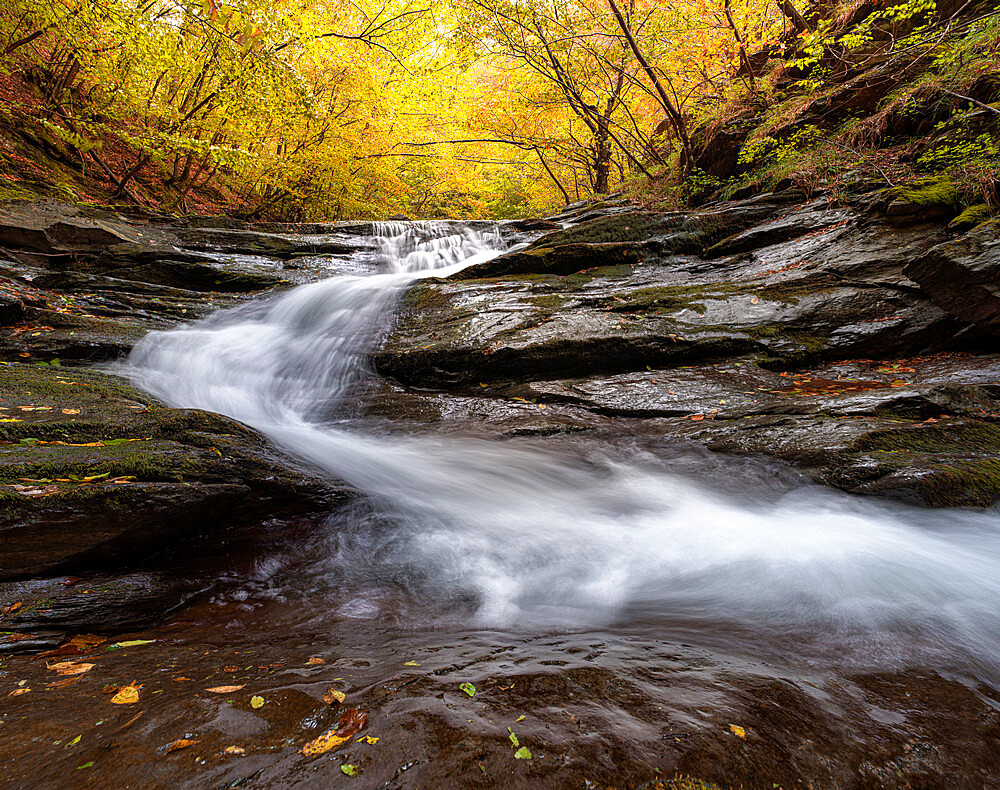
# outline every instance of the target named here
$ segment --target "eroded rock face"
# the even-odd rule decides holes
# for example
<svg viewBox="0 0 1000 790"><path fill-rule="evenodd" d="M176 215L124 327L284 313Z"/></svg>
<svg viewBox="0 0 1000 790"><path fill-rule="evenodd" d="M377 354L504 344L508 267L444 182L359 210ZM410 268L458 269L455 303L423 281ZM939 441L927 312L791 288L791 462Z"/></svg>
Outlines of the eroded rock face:
<svg viewBox="0 0 1000 790"><path fill-rule="evenodd" d="M707 207L687 215L617 210L541 237L529 247L444 280L420 282L405 295L394 327L376 357L377 369L409 388L442 390L462 399L459 410L474 414L468 399L521 399L525 410L557 431L560 417L577 427L600 424L597 417L640 421L641 428L729 453L770 455L792 463L817 480L854 492L886 494L934 505L987 505L1000 498L995 422L1000 414L1000 370L996 357L965 354L990 350L986 335L995 294L954 288L979 318L909 278L917 269L940 282L948 276L932 263L946 255L964 261L967 279L992 277L992 238L984 229L951 242L941 224L895 224L868 210L784 193ZM634 263L599 257L600 250L632 247L640 257ZM509 409L496 408L485 421L511 431Z"/></svg>
<svg viewBox="0 0 1000 790"><path fill-rule="evenodd" d="M0 581L74 572L100 567L123 567L199 530L265 514L315 512L347 496L346 489L318 479L305 468L274 450L260 435L233 420L205 412L168 408L116 378L99 372L10 363L0 367L0 483Z"/></svg>
<svg viewBox="0 0 1000 790"><path fill-rule="evenodd" d="M906 266L904 273L917 283L933 302L949 312L995 335L1000 335L1000 221L991 221L982 224L956 239L936 246L925 255Z"/></svg>

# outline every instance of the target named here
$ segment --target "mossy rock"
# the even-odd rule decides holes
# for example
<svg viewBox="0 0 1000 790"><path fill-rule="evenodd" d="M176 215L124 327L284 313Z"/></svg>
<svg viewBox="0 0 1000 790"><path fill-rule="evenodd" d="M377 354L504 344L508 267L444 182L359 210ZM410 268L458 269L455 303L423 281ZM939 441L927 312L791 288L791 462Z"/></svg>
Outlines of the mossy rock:
<svg viewBox="0 0 1000 790"><path fill-rule="evenodd" d="M993 209L987 203L981 203L965 208L949 225L949 229L961 231L968 230L977 226L991 219L994 213Z"/></svg>
<svg viewBox="0 0 1000 790"><path fill-rule="evenodd" d="M93 371L24 364L0 364L0 537L0 579L94 569L96 562L120 567L188 534L248 518L266 518L280 513L324 511L345 495L345 488L320 481L298 464L270 448L263 436L229 418L201 411L170 409L117 377Z"/></svg>
<svg viewBox="0 0 1000 790"><path fill-rule="evenodd" d="M941 175L922 179L888 189L885 194L891 201L926 208L953 208L958 205L959 195L958 189L950 177L946 175Z"/></svg>

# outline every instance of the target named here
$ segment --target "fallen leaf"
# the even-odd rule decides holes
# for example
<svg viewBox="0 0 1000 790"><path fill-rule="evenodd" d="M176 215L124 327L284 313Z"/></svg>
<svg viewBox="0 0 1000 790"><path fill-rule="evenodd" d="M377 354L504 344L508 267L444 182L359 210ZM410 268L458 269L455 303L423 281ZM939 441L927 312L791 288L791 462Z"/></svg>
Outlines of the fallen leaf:
<svg viewBox="0 0 1000 790"><path fill-rule="evenodd" d="M133 704L139 701L139 692L143 684L137 684L134 680L132 684L122 687L118 691L112 698L111 702L115 704Z"/></svg>
<svg viewBox="0 0 1000 790"><path fill-rule="evenodd" d="M357 776L358 774L357 770L355 766L351 764L342 764L339 769L345 774L349 776Z"/></svg>
<svg viewBox="0 0 1000 790"><path fill-rule="evenodd" d="M346 699L346 695L342 692L335 689L331 686L325 693L324 691L322 698L324 702L330 705L337 703L343 703Z"/></svg>
<svg viewBox="0 0 1000 790"><path fill-rule="evenodd" d="M511 727L507 727L509 733L508 737L512 745L516 748L520 746L519 740L516 735L513 731Z"/></svg>
<svg viewBox="0 0 1000 790"><path fill-rule="evenodd" d="M88 672L96 664L70 661L63 661L47 665L48 669L55 672L60 675L79 675Z"/></svg>
<svg viewBox="0 0 1000 790"><path fill-rule="evenodd" d="M342 716L336 727L329 730L315 739L305 744L300 751L303 755L312 756L322 754L347 742L360 732L367 725L367 715L353 708L348 708Z"/></svg>
<svg viewBox="0 0 1000 790"><path fill-rule="evenodd" d="M459 685L460 691L462 691L471 698L475 695L476 691L476 687L470 683L465 682Z"/></svg>
<svg viewBox="0 0 1000 790"><path fill-rule="evenodd" d="M746 738L746 731L742 726L736 725L731 724L729 728L732 733L738 737L745 740Z"/></svg>
<svg viewBox="0 0 1000 790"><path fill-rule="evenodd" d="M256 695L251 698L250 704L253 709L260 709L265 704L265 700L262 696Z"/></svg>
<svg viewBox="0 0 1000 790"><path fill-rule="evenodd" d="M192 679L188 677L184 676L180 676L175 678L174 677L174 682L190 682Z"/></svg>
<svg viewBox="0 0 1000 790"><path fill-rule="evenodd" d="M357 739L358 742L363 742L372 745L377 744L381 738L365 735Z"/></svg>
<svg viewBox="0 0 1000 790"><path fill-rule="evenodd" d="M240 685L228 685L208 688L205 690L212 693L225 694L234 692L240 690L245 687L245 683Z"/></svg>
<svg viewBox="0 0 1000 790"><path fill-rule="evenodd" d="M51 689L66 688L76 683L80 678L80 676L73 676L50 682L46 684L46 688Z"/></svg>
<svg viewBox="0 0 1000 790"><path fill-rule="evenodd" d="M73 746L77 744L81 741L82 737L82 735L78 735L66 745L69 746Z"/></svg>
<svg viewBox="0 0 1000 790"><path fill-rule="evenodd" d="M183 739L178 739L166 745L163 750L164 755L175 751L187 748L200 742L199 740Z"/></svg>
<svg viewBox="0 0 1000 790"><path fill-rule="evenodd" d="M63 414L72 415L79 414L81 410L77 409L65 409L65 408L61 410Z"/></svg>
<svg viewBox="0 0 1000 790"><path fill-rule="evenodd" d="M524 715L520 715L515 721L515 723L517 723L526 719L526 716Z"/></svg>
<svg viewBox="0 0 1000 790"><path fill-rule="evenodd" d="M522 747L516 750L514 754L515 759L530 760L532 759L532 754L527 747Z"/></svg>
<svg viewBox="0 0 1000 790"><path fill-rule="evenodd" d="M26 694L32 690L29 688L20 688L12 691L6 696L10 697L19 696L19 695Z"/></svg>
<svg viewBox="0 0 1000 790"><path fill-rule="evenodd" d="M421 665L417 662L413 661L408 661L403 663L403 666L419 666Z"/></svg>
<svg viewBox="0 0 1000 790"><path fill-rule="evenodd" d="M242 747L232 745L224 748L222 753L229 755L244 755L247 751Z"/></svg>
<svg viewBox="0 0 1000 790"><path fill-rule="evenodd" d="M897 379L890 382L889 386L895 388L902 387L907 385L906 381L901 379Z"/></svg>
<svg viewBox="0 0 1000 790"><path fill-rule="evenodd" d="M4 617L11 614L16 612L23 607L23 602L17 602L4 607L0 607L0 618Z"/></svg>
<svg viewBox="0 0 1000 790"><path fill-rule="evenodd" d="M310 665L317 665L325 663L324 659L319 657L310 657L306 663Z"/></svg>
<svg viewBox="0 0 1000 790"><path fill-rule="evenodd" d="M118 649L139 646L152 643L156 640L153 640L136 639L138 640L131 640L115 643L109 646L109 649Z"/></svg>

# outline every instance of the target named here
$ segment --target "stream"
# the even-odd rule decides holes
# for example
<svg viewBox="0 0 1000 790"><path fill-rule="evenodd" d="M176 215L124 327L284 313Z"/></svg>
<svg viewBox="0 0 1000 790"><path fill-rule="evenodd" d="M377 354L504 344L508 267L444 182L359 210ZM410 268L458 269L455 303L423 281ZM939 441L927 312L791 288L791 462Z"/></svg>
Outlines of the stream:
<svg viewBox="0 0 1000 790"><path fill-rule="evenodd" d="M932 510L847 495L808 484L775 463L727 457L622 433L488 439L463 426L445 433L365 414L365 399L378 379L369 362L404 290L420 277L439 277L499 254L505 245L498 230L479 223L381 223L378 251L346 272L143 339L128 359L127 373L137 384L173 406L218 411L255 427L281 448L364 494L326 516L290 525L264 525L254 547L206 548L220 569L212 595L151 634L159 643L132 659L137 674L146 660L177 674L230 662L270 673L253 687L265 698L265 723L237 701L210 709L180 698L140 726L143 736L165 741L189 731L218 752L227 743L259 744L240 764L189 751L143 786L309 786L344 779L337 768L348 761L362 772L360 786L632 787L679 771L748 787L800 786L802 776L819 777L817 786L904 786L915 777L961 777L953 786L992 786L1000 676L1000 520L996 511ZM296 751L304 729L336 724L336 715L309 708L331 683L367 709L375 745L351 745L305 766ZM511 758L511 731L535 753L530 763ZM137 746L121 745L123 765L138 759ZM479 687L471 699L457 689L462 681ZM164 707L178 685L167 683Z"/></svg>

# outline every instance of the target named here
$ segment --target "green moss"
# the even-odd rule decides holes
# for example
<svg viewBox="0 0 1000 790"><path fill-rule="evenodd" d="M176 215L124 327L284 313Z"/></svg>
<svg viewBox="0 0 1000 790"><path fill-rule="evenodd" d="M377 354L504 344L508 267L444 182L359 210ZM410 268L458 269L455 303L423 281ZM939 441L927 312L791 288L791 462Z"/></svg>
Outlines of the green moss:
<svg viewBox="0 0 1000 790"><path fill-rule="evenodd" d="M701 314L706 313L706 306L698 299L725 298L714 291L725 290L724 287L697 285L699 286L671 286L649 287L617 295L613 298L606 300L606 306L617 312L667 313L690 308Z"/></svg>
<svg viewBox="0 0 1000 790"><path fill-rule="evenodd" d="M965 208L950 224L950 228L958 230L964 230L969 229L989 220L994 212L987 203L981 203Z"/></svg>
<svg viewBox="0 0 1000 790"><path fill-rule="evenodd" d="M648 212L628 212L610 216L596 218L573 227L547 234L536 242L536 246L550 246L558 244L580 243L635 242L647 240L652 236L668 232L678 221L669 219L658 213Z"/></svg>
<svg viewBox="0 0 1000 790"><path fill-rule="evenodd" d="M917 205L930 207L935 206L953 207L958 203L958 190L949 176L936 176L922 179L886 190L888 195L892 200L898 200Z"/></svg>
<svg viewBox="0 0 1000 790"><path fill-rule="evenodd" d="M780 283L764 286L755 292L759 298L793 305L798 304L801 299L816 295L833 293L836 289L834 278L826 276L798 279L785 283Z"/></svg>
<svg viewBox="0 0 1000 790"><path fill-rule="evenodd" d="M204 471L203 465L189 456L190 451L185 449L186 456L179 454L177 444L148 440L107 447L35 446L5 448L0 458L3 462L0 472L0 484L17 484L21 479L47 480L80 478L106 474L111 478L128 476L147 481L182 480L185 475ZM71 482L66 489L73 488Z"/></svg>
<svg viewBox="0 0 1000 790"><path fill-rule="evenodd" d="M932 466L933 474L925 481L927 502L935 506L962 506L989 507L1000 501L1000 459L971 459L958 461L945 465Z"/></svg>
<svg viewBox="0 0 1000 790"><path fill-rule="evenodd" d="M979 454L1000 455L1000 426L982 422L942 424L874 431L861 437L854 442L851 449L855 451L886 451L920 453L965 454Z"/></svg>
<svg viewBox="0 0 1000 790"><path fill-rule="evenodd" d="M442 292L441 288L434 285L419 284L410 288L404 295L400 302L400 308L406 311L427 311L444 309L449 302L448 297Z"/></svg>

